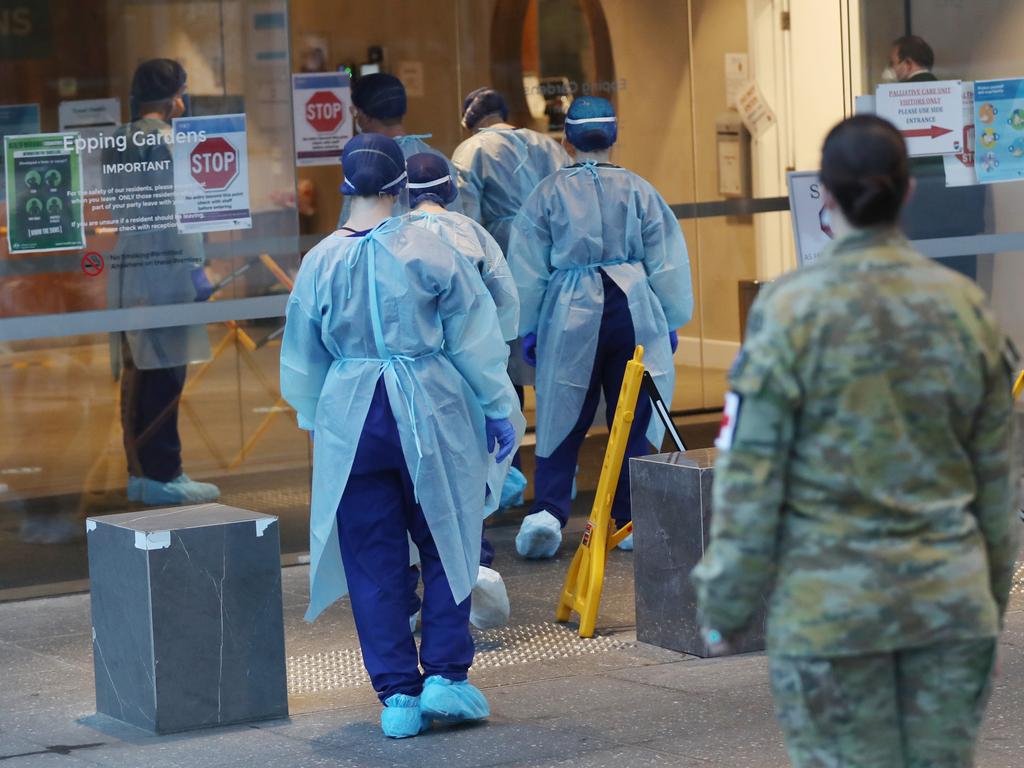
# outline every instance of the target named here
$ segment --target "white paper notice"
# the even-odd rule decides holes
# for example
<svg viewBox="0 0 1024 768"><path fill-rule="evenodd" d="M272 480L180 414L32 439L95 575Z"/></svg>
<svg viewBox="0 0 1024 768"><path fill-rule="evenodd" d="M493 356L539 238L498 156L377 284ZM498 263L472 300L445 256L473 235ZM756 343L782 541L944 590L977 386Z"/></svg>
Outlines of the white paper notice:
<svg viewBox="0 0 1024 768"><path fill-rule="evenodd" d="M58 116L61 131L76 131L82 138L99 140L105 134L111 136L121 122L121 99L116 98L64 101L59 104ZM102 185L101 162L102 154L98 152L85 152L83 156L83 190L88 191L99 189Z"/></svg>
<svg viewBox="0 0 1024 768"><path fill-rule="evenodd" d="M251 228L252 224L249 196L246 119L244 114L179 118L173 121L173 157L175 192L175 212L179 233L191 233Z"/></svg>
<svg viewBox="0 0 1024 768"><path fill-rule="evenodd" d="M756 81L749 81L738 93L736 99L736 107L746 127L755 138L759 137L776 124L776 118L772 110L765 100L758 87Z"/></svg>
<svg viewBox="0 0 1024 768"><path fill-rule="evenodd" d="M963 150L960 154L943 156L944 161L947 187L969 186L979 184L975 166L975 151L974 82L964 82L963 87L963 106L965 127L963 133Z"/></svg>
<svg viewBox="0 0 1024 768"><path fill-rule="evenodd" d="M964 116L963 109L962 82L958 81L912 82L877 86L876 103L877 114L893 123L903 134L907 141L908 153L912 156L925 156L955 154L963 151Z"/></svg>
<svg viewBox="0 0 1024 768"><path fill-rule="evenodd" d="M817 172L792 172L787 175L793 226L796 243L798 266L806 266L815 262L832 240L833 235L829 226L829 217L824 205L824 191Z"/></svg>
<svg viewBox="0 0 1024 768"><path fill-rule="evenodd" d="M725 62L726 100L728 108L735 108L738 95L749 80L749 58L747 53L725 53Z"/></svg>
<svg viewBox="0 0 1024 768"><path fill-rule="evenodd" d="M346 73L328 73L294 74L292 78L296 166L340 165L342 150L352 136L353 122L350 112L351 96L350 78Z"/></svg>

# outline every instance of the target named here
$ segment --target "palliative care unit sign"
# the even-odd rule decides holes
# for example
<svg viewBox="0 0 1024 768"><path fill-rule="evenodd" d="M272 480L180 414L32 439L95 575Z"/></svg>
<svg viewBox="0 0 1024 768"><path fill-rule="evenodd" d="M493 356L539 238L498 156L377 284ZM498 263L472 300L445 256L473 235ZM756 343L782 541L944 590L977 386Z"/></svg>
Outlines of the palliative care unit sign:
<svg viewBox="0 0 1024 768"><path fill-rule="evenodd" d="M975 114L975 169L980 183L992 183L1024 180L1024 78L976 81L974 102Z"/></svg>
<svg viewBox="0 0 1024 768"><path fill-rule="evenodd" d="M250 204L246 121L245 114L228 115L178 118L173 121L173 134L178 137L188 137L187 141L176 141L173 146L173 159L175 194L175 215L178 231L183 234L252 228Z"/></svg>

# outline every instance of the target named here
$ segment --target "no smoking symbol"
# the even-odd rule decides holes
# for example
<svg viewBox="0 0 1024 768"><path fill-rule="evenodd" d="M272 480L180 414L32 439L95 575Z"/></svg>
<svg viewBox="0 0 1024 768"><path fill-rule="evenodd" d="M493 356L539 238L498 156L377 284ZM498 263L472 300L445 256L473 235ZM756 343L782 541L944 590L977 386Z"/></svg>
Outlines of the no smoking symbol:
<svg viewBox="0 0 1024 768"><path fill-rule="evenodd" d="M87 276L92 277L97 276L102 273L104 266L104 260L101 254L97 252L86 252L83 256L81 262L81 269Z"/></svg>

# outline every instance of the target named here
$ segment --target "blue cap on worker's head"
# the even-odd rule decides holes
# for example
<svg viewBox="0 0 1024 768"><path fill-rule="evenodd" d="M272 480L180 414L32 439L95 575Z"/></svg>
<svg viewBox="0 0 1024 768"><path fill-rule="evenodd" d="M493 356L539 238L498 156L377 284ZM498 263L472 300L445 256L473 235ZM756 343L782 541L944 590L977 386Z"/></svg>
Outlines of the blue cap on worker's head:
<svg viewBox="0 0 1024 768"><path fill-rule="evenodd" d="M368 116L380 120L393 120L402 118L407 112L407 97L405 88L399 78L387 73L373 73L361 77L356 81L352 89L352 104Z"/></svg>
<svg viewBox="0 0 1024 768"><path fill-rule="evenodd" d="M496 113L501 115L502 120L507 120L509 113L507 102L501 93L489 87L483 87L475 90L466 96L463 106L462 115L462 124L469 129L473 129L485 115Z"/></svg>
<svg viewBox="0 0 1024 768"><path fill-rule="evenodd" d="M365 196L386 195L397 196L405 187L407 176L405 159L400 147L393 139L382 134L369 133L357 135L347 142L342 155L342 163L345 178L340 191L346 195Z"/></svg>
<svg viewBox="0 0 1024 768"><path fill-rule="evenodd" d="M584 96L574 100L570 107L565 120L565 137L577 149L585 152L598 151L610 148L617 141L617 121L613 106L607 99L590 96Z"/></svg>
<svg viewBox="0 0 1024 768"><path fill-rule="evenodd" d="M438 154L427 152L413 155L407 159L408 174L409 204L411 208L424 201L431 200L445 207L457 199L458 191L446 158Z"/></svg>

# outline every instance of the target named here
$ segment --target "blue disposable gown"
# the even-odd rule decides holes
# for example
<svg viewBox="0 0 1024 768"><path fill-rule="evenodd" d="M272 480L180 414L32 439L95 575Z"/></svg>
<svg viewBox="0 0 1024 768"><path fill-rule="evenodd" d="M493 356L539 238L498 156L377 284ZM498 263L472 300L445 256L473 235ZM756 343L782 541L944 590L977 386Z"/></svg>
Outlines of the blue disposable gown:
<svg viewBox="0 0 1024 768"><path fill-rule="evenodd" d="M406 160L415 154L426 153L437 155L444 158L449 167L452 178L457 178L457 172L451 162L439 151L427 144L424 140L431 138L431 134L410 134L393 137L398 144ZM397 216L409 211L408 196L407 190L402 193L394 207L393 214ZM351 206L351 197L346 195L343 200L342 208L339 218L338 225L339 229L349 218ZM461 202L457 200L448 208L453 211L462 212Z"/></svg>
<svg viewBox="0 0 1024 768"><path fill-rule="evenodd" d="M519 291L521 306L520 334L537 333L537 454L546 458L560 445L578 419L591 377L605 297L599 270L603 269L626 296L637 342L645 348L644 362L666 404L671 403L675 373L668 332L686 324L692 317L693 297L687 248L677 218L651 184L630 171L615 166L589 164L562 169L542 182L524 205L513 225L508 259ZM665 429L656 417L651 419L647 434L653 445L660 445Z"/></svg>
<svg viewBox="0 0 1024 768"><path fill-rule="evenodd" d="M571 161L561 146L550 137L529 129L509 128L484 128L460 144L453 155L452 162L457 170L460 195L464 213L482 224L491 233L507 257L510 230L512 221L527 198L542 180Z"/></svg>
<svg viewBox="0 0 1024 768"><path fill-rule="evenodd" d="M444 213L416 211L408 214L408 220L415 225L420 226L439 236L455 250L470 261L480 274L496 306L502 335L507 342L518 338L519 313L519 299L514 280L502 250L492 236L477 222L462 214L450 211Z"/></svg>
<svg viewBox="0 0 1024 768"><path fill-rule="evenodd" d="M512 417L520 408L506 373L507 348L500 334L495 307L476 270L432 233L390 218L362 239L330 235L305 256L289 301L281 357L281 395L296 409L300 426L315 431L311 520L310 524L311 596L307 619L312 620L347 591L338 538L336 515L376 383L383 375L409 471L456 601L468 598L477 576L488 465L495 461L486 451L485 418Z"/></svg>
<svg viewBox="0 0 1024 768"><path fill-rule="evenodd" d="M500 329L506 341L514 341L518 335L519 313L519 300L513 277L502 252L493 238L480 224L462 214L450 211L445 213L414 211L406 216L408 221L437 235L470 263L479 273L496 307ZM484 514L489 515L498 508L502 488L513 459L511 454L504 462L491 464L488 471L488 488L498 488L500 493L488 495ZM527 424L519 409L515 409L512 421L517 433L517 444L522 442Z"/></svg>

